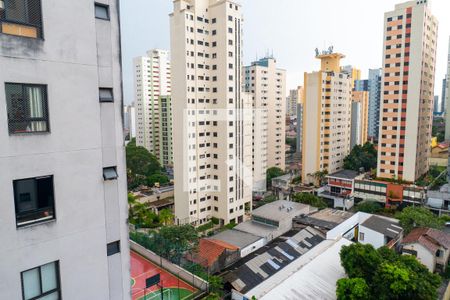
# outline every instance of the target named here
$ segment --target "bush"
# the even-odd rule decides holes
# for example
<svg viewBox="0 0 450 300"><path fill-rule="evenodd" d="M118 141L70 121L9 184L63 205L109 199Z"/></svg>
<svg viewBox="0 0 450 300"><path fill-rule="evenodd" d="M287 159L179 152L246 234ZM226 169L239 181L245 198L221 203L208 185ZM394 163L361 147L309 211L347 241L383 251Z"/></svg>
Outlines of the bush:
<svg viewBox="0 0 450 300"><path fill-rule="evenodd" d="M357 203L356 210L358 211L373 214L378 212L383 208L377 202L369 201L364 201L358 204Z"/></svg>

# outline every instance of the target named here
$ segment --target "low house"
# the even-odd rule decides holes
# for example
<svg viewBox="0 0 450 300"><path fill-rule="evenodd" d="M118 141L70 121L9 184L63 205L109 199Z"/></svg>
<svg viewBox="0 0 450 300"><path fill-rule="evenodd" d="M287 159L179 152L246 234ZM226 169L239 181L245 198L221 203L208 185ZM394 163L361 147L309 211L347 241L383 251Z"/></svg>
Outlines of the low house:
<svg viewBox="0 0 450 300"><path fill-rule="evenodd" d="M266 243L264 238L245 232L233 229L229 230L226 230L218 233L207 239L209 239L221 241L231 245L235 246L239 249L240 257L242 258L264 246Z"/></svg>
<svg viewBox="0 0 450 300"><path fill-rule="evenodd" d="M402 240L402 253L416 256L418 260L422 262L431 272L439 271L441 272L445 271L448 263L450 251L450 234L442 231L430 228L415 228Z"/></svg>
<svg viewBox="0 0 450 300"><path fill-rule="evenodd" d="M292 229L292 222L295 217L301 215L308 214L317 210L318 209L304 204L283 200L279 200L264 205L254 210L253 209L251 220L239 224L234 228L237 230L249 233L253 235L265 238L266 243L276 238Z"/></svg>
<svg viewBox="0 0 450 300"><path fill-rule="evenodd" d="M185 259L194 263L196 263L208 269L209 273L212 274L218 272L227 267L231 265L240 259L239 248L235 246L222 241L211 239L200 239L199 243L198 252L196 253L186 255Z"/></svg>
<svg viewBox="0 0 450 300"><path fill-rule="evenodd" d="M294 218L294 228L301 228L306 226L310 226L326 234L326 238L334 240L339 239L343 237L349 240L366 244L370 244L377 248L385 245L391 248L395 247L402 238L403 230L399 225L398 220L394 219L370 214L362 212L352 213L328 208L308 215L301 216Z"/></svg>
<svg viewBox="0 0 450 300"><path fill-rule="evenodd" d="M403 228L399 225L399 221L395 219L373 215L359 225L359 232L358 241L363 244L370 244L376 248L378 248L387 245L390 249L398 245L403 236Z"/></svg>
<svg viewBox="0 0 450 300"><path fill-rule="evenodd" d="M318 196L319 196L332 203L334 208L342 208L349 209L354 205L353 199L353 195L354 180L359 176L358 172L351 170L342 170L335 173L331 174L327 176L327 184L318 192Z"/></svg>

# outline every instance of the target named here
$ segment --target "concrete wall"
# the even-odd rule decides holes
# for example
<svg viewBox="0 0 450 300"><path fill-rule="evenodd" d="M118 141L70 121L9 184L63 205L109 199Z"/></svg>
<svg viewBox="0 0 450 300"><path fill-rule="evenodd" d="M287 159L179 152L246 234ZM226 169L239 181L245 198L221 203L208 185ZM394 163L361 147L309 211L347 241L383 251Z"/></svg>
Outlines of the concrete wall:
<svg viewBox="0 0 450 300"><path fill-rule="evenodd" d="M109 5L111 20L100 20L94 18L94 2L86 0L76 1L42 0L43 30L45 39L33 39L0 34L0 196L0 235L6 243L0 244L0 299L22 299L20 272L54 261L59 260L62 297L66 299L130 299L129 254L128 246L126 176L123 144L122 103L118 1L101 0L97 1ZM46 84L48 92L49 119L51 132L41 134L9 135L4 82ZM12 180L34 177L53 174L54 184L56 219L45 223L16 229L13 187ZM99 103L99 87L113 88L115 103ZM104 182L101 169L108 166L117 166L118 180ZM121 241L121 253L108 257L106 253L107 242Z"/></svg>
<svg viewBox="0 0 450 300"><path fill-rule="evenodd" d="M436 261L435 257L430 251L420 244L416 243L412 244L403 245L403 249L405 249L412 250L417 252L417 259L428 268L430 272L434 272L435 268Z"/></svg>
<svg viewBox="0 0 450 300"><path fill-rule="evenodd" d="M130 249L141 255L150 261L159 266L161 262L164 269L184 280L188 283L192 285L196 288L202 291L207 291L208 286L208 282L197 276L163 258L162 258L153 252L134 242L130 240Z"/></svg>
<svg viewBox="0 0 450 300"><path fill-rule="evenodd" d="M240 254L241 258L242 258L255 251L267 244L267 243L266 239L262 238L255 242L245 247L240 250Z"/></svg>
<svg viewBox="0 0 450 300"><path fill-rule="evenodd" d="M359 234L358 241L363 244L370 244L376 248L376 249L380 247L384 246L385 239L384 235L380 233L368 228L361 225L359 227ZM364 240L360 240L361 234L362 232L364 235Z"/></svg>

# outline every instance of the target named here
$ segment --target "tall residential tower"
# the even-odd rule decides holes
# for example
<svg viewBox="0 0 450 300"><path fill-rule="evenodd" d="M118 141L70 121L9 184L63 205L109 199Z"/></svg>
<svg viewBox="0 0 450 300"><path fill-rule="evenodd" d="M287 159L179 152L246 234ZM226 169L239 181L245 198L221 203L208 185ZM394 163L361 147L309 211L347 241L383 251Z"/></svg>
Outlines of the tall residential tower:
<svg viewBox="0 0 450 300"><path fill-rule="evenodd" d="M174 154L175 214L179 223L203 224L213 217L218 218L222 224L243 222L246 209L251 211L252 191L252 125L251 96L242 94L242 16L241 7L233 1L223 0L174 0L174 11L170 14L171 31L172 97L174 122L173 126Z"/></svg>
<svg viewBox="0 0 450 300"><path fill-rule="evenodd" d="M270 57L266 57L252 63L251 65L244 68L244 86L245 92L251 93L254 99L253 106L254 110L267 109L267 123L266 146L267 168L276 167L285 170L285 132L286 124L285 120L286 114L286 93L285 89L286 81L286 71L282 69L277 68L275 59ZM265 133L255 128L253 133L258 136ZM259 160L258 149L255 149L254 160Z"/></svg>
<svg viewBox="0 0 450 300"><path fill-rule="evenodd" d="M126 175L122 115L123 111L120 51L119 10L118 1L34 1L17 0L0 2L0 236L3 241L0 245L0 299L130 299L130 263L127 220L128 214Z"/></svg>
<svg viewBox="0 0 450 300"><path fill-rule="evenodd" d="M342 169L344 157L350 153L351 123L351 107L352 103L351 96L353 81L350 73L341 71L340 62L344 55L330 51L326 51L316 57L321 60L321 70L316 72L309 73L305 73L304 82L303 117L302 164L302 179L305 184L314 181L314 173L325 171L330 174Z"/></svg>
<svg viewBox="0 0 450 300"><path fill-rule="evenodd" d="M382 99L380 111L379 143L377 177L396 178L413 182L429 170L428 160L430 153L430 146L433 104L436 49L438 22L428 9L427 1L410 1L395 6L395 10L385 13L382 92Z"/></svg>
<svg viewBox="0 0 450 300"><path fill-rule="evenodd" d="M171 116L171 112L172 108L170 104L171 84L171 78L170 55L168 50L154 49L147 52L147 56L138 57L134 59L134 71L136 123L136 145L144 147L151 153L157 157L162 166L171 166L173 161L172 144L172 136L166 134L171 131L172 120L165 118L163 123L163 114ZM166 111L162 112L162 102L170 105L165 106Z"/></svg>

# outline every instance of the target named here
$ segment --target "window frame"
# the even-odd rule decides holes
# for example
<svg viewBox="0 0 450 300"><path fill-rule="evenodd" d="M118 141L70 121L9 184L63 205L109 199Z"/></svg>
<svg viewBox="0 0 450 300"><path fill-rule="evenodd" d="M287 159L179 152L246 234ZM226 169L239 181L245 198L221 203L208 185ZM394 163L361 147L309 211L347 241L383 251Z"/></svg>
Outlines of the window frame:
<svg viewBox="0 0 450 300"><path fill-rule="evenodd" d="M116 254L121 253L121 242L120 240L116 240L118 241L114 241L109 243L108 242L106 246L107 256L111 256ZM113 248L114 246L114 249L110 249Z"/></svg>
<svg viewBox="0 0 450 300"><path fill-rule="evenodd" d="M17 82L4 82L4 88L7 112L8 131L9 135L25 135L42 134L51 133L50 122L49 102L48 99L48 85L44 84L21 83ZM10 112L9 111L7 95L6 94L7 85L20 85L22 90L22 98L24 98L26 94L25 88L30 87L39 87L43 93L43 101L42 105L46 115L46 118L34 118L34 121L46 121L46 131L33 131L13 132L10 123L12 121L19 123L17 120L10 120L9 116ZM28 118L31 120L32 118Z"/></svg>
<svg viewBox="0 0 450 300"><path fill-rule="evenodd" d="M106 181L117 180L119 176L117 170L117 166L111 166L107 167L104 167L103 170L103 177L104 181ZM109 171L107 170L113 170L115 173L115 177L106 177L105 175L105 171Z"/></svg>
<svg viewBox="0 0 450 300"><path fill-rule="evenodd" d="M15 179L12 181L13 185L13 192L15 212L16 228L22 228L47 222L55 221L56 219L56 208L55 193L54 176L52 175L44 175L42 176L33 177L25 178ZM15 182L29 180L34 179L32 180L37 181L39 179L43 179L44 178L51 178L52 182L52 201L51 206L53 210L53 215L49 218L40 218L30 221L23 222L19 223L18 220L18 206L16 197ZM39 210L38 208L34 211Z"/></svg>
<svg viewBox="0 0 450 300"><path fill-rule="evenodd" d="M58 293L58 298L61 299L61 286L60 271L60 267L59 260L49 262L36 267L31 268L20 272L21 284L22 295L22 299L25 300L25 293L23 275L25 273L31 271L35 269L39 269L39 278L40 280L39 285L41 292L41 294L35 297L30 299L30 300L34 300L34 299L38 300L41 298L56 292ZM46 265L51 264L51 263L55 263L56 279L57 286L55 289L42 293L42 275L41 268Z"/></svg>
<svg viewBox="0 0 450 300"><path fill-rule="evenodd" d="M42 0L36 0L39 1L39 24L34 24L29 22L25 22L16 20L8 19L6 13L7 2L12 0L3 0L4 6L3 10L4 10L3 14L5 15L4 19L0 19L0 34L4 34L24 38L37 39L44 40L44 30L43 17ZM31 27L36 28L36 37L29 36L25 35L6 33L2 31L2 23L11 24L22 26ZM28 18L30 14L25 4L28 4L28 0L21 0L25 7L25 13Z"/></svg>
<svg viewBox="0 0 450 300"><path fill-rule="evenodd" d="M97 2L94 2L94 15L96 19L104 20L106 21L110 21L111 17L110 11L110 7L109 5ZM97 16L96 12L96 8L97 6L103 8L105 8L107 13L107 18L105 18Z"/></svg>
<svg viewBox="0 0 450 300"><path fill-rule="evenodd" d="M102 103L113 103L114 101L114 92L113 88L107 87L99 87L99 102ZM101 91L103 90L107 90L111 92L111 98L102 98L101 95Z"/></svg>

